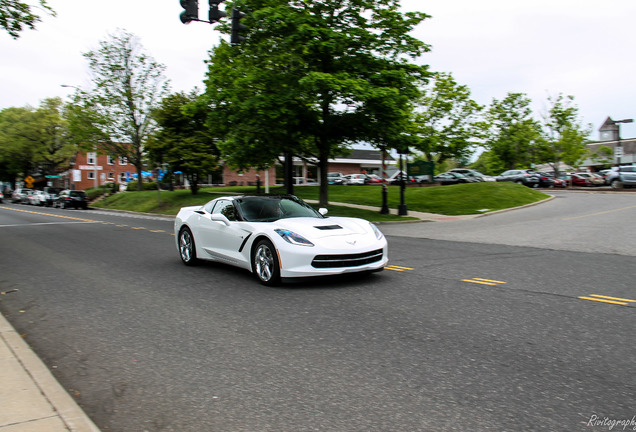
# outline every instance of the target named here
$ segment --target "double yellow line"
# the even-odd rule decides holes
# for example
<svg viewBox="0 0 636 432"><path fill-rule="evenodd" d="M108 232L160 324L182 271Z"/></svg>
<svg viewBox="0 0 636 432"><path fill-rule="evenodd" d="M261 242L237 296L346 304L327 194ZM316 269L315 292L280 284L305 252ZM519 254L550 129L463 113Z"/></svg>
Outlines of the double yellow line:
<svg viewBox="0 0 636 432"><path fill-rule="evenodd" d="M593 294L588 295L590 296L581 296L577 298L581 299L600 302L621 305L626 306L632 303L636 303L636 300L620 298L613 297Z"/></svg>
<svg viewBox="0 0 636 432"><path fill-rule="evenodd" d="M492 280L480 278L473 278L471 279L462 279L462 281L471 283L487 285L491 286L495 286L503 284L504 284L508 283L503 281Z"/></svg>

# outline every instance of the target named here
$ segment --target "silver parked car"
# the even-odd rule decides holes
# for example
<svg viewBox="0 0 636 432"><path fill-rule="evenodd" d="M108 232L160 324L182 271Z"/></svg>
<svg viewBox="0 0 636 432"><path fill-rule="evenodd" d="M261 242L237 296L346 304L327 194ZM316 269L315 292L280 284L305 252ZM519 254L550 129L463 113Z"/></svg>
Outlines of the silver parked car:
<svg viewBox="0 0 636 432"><path fill-rule="evenodd" d="M617 169L610 171L607 176L607 183L614 189L621 189L624 187L629 187L636 186L636 166L622 166Z"/></svg>

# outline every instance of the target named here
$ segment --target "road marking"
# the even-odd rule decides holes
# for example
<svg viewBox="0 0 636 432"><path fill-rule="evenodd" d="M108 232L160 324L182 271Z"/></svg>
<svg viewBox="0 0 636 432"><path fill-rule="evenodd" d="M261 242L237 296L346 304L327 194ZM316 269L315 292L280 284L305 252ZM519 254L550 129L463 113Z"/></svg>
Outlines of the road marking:
<svg viewBox="0 0 636 432"><path fill-rule="evenodd" d="M472 283L487 285L492 286L496 286L500 284L505 284L508 282L494 280L479 278L474 278L470 279L462 279L462 281Z"/></svg>
<svg viewBox="0 0 636 432"><path fill-rule="evenodd" d="M393 265L390 265L383 267L388 270L396 271L400 272L408 270L414 270L414 268L405 267Z"/></svg>
<svg viewBox="0 0 636 432"><path fill-rule="evenodd" d="M581 299L606 303L621 305L627 306L631 303L636 303L636 300L626 299L600 295L592 294L588 296L581 296L577 298Z"/></svg>
<svg viewBox="0 0 636 432"><path fill-rule="evenodd" d="M572 217L561 219L565 221L595 216L604 215L610 213L626 210L636 208L636 206L630 206L628 207L627 207L599 212L586 215L584 215Z"/></svg>
<svg viewBox="0 0 636 432"><path fill-rule="evenodd" d="M33 214L49 216L60 218L80 221L87 222L100 222L93 220L87 219L68 216L41 212L21 209L6 207L2 206L1 209L11 210L14 211Z"/></svg>

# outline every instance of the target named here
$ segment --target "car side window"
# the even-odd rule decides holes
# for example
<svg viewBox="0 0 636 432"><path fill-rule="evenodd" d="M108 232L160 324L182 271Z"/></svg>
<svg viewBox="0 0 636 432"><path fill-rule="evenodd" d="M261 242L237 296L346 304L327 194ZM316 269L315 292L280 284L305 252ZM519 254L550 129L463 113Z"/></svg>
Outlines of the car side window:
<svg viewBox="0 0 636 432"><path fill-rule="evenodd" d="M226 200L219 200L214 207L212 214L221 214L225 216L228 220L232 221L236 221L237 217L235 209L232 201Z"/></svg>

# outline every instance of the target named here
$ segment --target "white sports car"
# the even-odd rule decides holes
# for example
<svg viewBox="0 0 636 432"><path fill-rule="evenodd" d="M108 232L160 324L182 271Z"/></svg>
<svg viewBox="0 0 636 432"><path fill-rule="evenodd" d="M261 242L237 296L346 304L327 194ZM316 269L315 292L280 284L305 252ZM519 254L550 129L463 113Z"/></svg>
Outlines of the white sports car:
<svg viewBox="0 0 636 432"><path fill-rule="evenodd" d="M202 206L183 207L175 218L176 245L182 260L186 265L194 265L199 259L223 262L250 270L264 285L276 285L283 278L288 278L379 271L387 264L387 240L374 224L362 219L343 217L326 217L326 209L316 210L295 196L285 195L230 196L215 199Z"/></svg>

